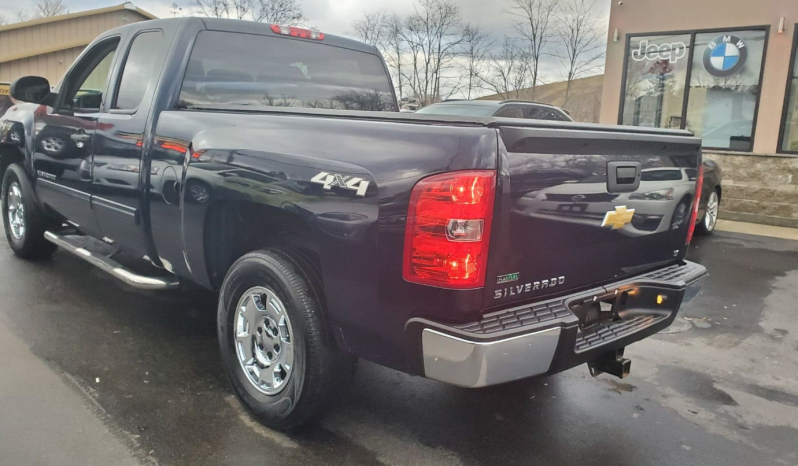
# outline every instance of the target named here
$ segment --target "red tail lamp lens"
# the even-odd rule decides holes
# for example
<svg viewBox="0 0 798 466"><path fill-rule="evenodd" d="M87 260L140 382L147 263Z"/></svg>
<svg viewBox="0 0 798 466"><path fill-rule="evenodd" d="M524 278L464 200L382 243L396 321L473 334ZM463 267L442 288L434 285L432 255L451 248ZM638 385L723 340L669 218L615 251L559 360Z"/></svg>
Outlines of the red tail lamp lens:
<svg viewBox="0 0 798 466"><path fill-rule="evenodd" d="M496 173L492 171L461 171L428 177L418 182L412 191L408 213L405 241L403 274L405 279L410 282L447 288L462 289L485 287L485 276L496 187Z"/></svg>
<svg viewBox="0 0 798 466"><path fill-rule="evenodd" d="M703 186L704 176L704 169L703 164L699 167L696 188L696 193L693 204L693 209L688 228L688 233L686 241L686 244L689 245L693 239L697 218Z"/></svg>

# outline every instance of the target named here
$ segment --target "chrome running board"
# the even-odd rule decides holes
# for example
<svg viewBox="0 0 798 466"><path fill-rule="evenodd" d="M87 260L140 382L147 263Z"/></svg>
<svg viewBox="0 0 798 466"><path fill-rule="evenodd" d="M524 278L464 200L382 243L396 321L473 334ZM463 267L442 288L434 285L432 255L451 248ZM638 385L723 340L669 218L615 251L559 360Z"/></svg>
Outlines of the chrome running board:
<svg viewBox="0 0 798 466"><path fill-rule="evenodd" d="M109 257L99 254L93 253L84 247L86 237L77 237L69 235L61 235L48 231L44 235L45 239L97 267L132 287L145 290L169 290L179 288L179 281L176 276L168 277L156 277L140 275L131 271ZM76 242L75 237L83 240Z"/></svg>

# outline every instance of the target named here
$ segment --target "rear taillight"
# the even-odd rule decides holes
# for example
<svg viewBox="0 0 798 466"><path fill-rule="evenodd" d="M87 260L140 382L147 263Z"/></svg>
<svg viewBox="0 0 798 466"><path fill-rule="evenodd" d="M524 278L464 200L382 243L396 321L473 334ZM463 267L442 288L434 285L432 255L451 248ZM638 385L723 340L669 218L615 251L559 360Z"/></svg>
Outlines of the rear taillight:
<svg viewBox="0 0 798 466"><path fill-rule="evenodd" d="M691 242L694 234L700 202L702 194L704 174L704 169L703 164L699 166L696 188L696 193L694 199L692 212L688 228L688 233L686 243L688 246Z"/></svg>
<svg viewBox="0 0 798 466"><path fill-rule="evenodd" d="M484 287L489 243L496 187L496 171L462 171L428 177L417 183L412 192L409 206L405 238L403 276L409 282L448 288L463 289Z"/></svg>
<svg viewBox="0 0 798 466"><path fill-rule="evenodd" d="M278 34L286 35L294 37L317 40L324 40L324 33L317 31L289 26L271 25L272 31Z"/></svg>

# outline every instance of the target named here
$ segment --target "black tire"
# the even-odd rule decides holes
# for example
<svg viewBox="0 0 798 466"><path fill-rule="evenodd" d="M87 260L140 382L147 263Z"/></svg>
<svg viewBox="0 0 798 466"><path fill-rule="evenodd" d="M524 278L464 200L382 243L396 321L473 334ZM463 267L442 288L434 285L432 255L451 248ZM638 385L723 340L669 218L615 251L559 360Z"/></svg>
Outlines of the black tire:
<svg viewBox="0 0 798 466"><path fill-rule="evenodd" d="M717 223L717 211L715 212L715 221L708 221L707 215L710 215L708 211L710 205L713 201L712 194L714 194L714 200L717 204L717 210L719 210L721 199L720 194L716 188L713 193L711 193L707 203L704 216L698 221L695 227L695 234L701 236L708 236L714 233Z"/></svg>
<svg viewBox="0 0 798 466"><path fill-rule="evenodd" d="M2 189L2 214L6 237L10 247L17 256L26 259L42 259L51 257L58 247L44 238L44 234L49 226L54 223L44 214L35 201L32 186L22 165L15 163L8 166L3 178ZM15 185L21 193L21 199L25 229L24 233L19 237L14 234L9 219L9 212L10 192Z"/></svg>
<svg viewBox="0 0 798 466"><path fill-rule="evenodd" d="M217 329L222 359L227 375L236 395L249 412L260 422L269 427L281 430L292 430L311 423L331 408L351 381L357 360L337 349L326 325L323 310L324 303L317 268L313 266L312 256L293 250L268 249L247 254L234 263L224 280L220 294ZM262 287L270 289L282 303L292 327L292 341L294 358L292 371L280 393L268 394L261 392L250 379L239 360L234 333L237 310L244 294L255 287Z"/></svg>
<svg viewBox="0 0 798 466"><path fill-rule="evenodd" d="M682 226L688 223L691 217L691 213L690 209L692 205L692 200L688 197L681 200L675 209L671 219L671 230L682 228Z"/></svg>

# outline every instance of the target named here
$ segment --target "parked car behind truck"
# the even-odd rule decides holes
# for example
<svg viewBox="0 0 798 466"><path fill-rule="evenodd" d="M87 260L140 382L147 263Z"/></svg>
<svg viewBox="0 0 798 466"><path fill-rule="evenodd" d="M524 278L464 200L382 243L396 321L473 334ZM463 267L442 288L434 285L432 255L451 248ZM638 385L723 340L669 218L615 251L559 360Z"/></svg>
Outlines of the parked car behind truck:
<svg viewBox="0 0 798 466"><path fill-rule="evenodd" d="M137 23L106 32L88 47L52 92L44 78L22 77L11 87L18 104L2 117L2 128L24 127L24 141L15 145L0 132L3 177L2 210L9 245L16 255L29 259L49 257L60 246L134 287L170 291L186 280L218 293L218 338L225 369L237 398L262 423L280 429L298 428L321 415L350 380L358 357L409 373L465 387L482 387L557 372L588 362L592 372L627 376L630 367L622 348L670 325L683 302L696 295L706 269L684 260L695 222L629 235L637 212L630 206L612 204L603 217L577 224L564 215L534 216L514 207L531 192L554 189L573 179L605 184L608 193L640 193L642 174L655 169L697 170L700 176L669 181L664 186L693 196L702 179L700 141L683 132L514 119L399 114L386 66L375 47L318 32L232 20L184 18ZM59 156L58 173L37 139L46 125L61 125L75 144ZM108 84L92 108L78 98L84 82L106 71ZM151 273L134 272L115 260L117 251L150 262ZM678 200L666 200L662 205L676 209Z"/></svg>

